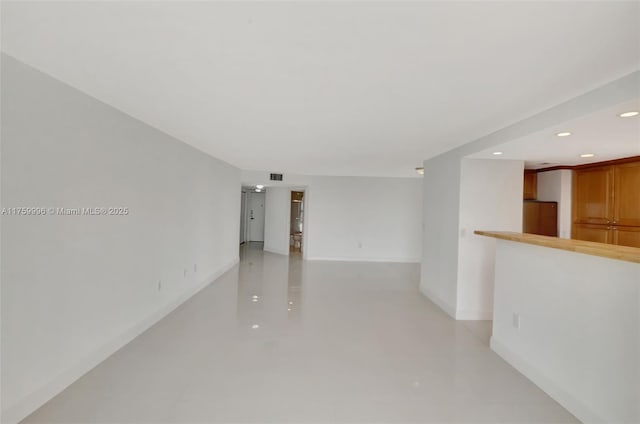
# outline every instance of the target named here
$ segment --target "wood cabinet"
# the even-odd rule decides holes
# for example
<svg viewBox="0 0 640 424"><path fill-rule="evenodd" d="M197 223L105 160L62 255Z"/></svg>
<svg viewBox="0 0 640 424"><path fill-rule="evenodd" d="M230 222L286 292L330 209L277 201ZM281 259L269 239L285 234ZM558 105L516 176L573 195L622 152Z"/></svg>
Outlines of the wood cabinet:
<svg viewBox="0 0 640 424"><path fill-rule="evenodd" d="M573 239L596 242L603 243L613 243L613 236L611 228L606 225L582 224L575 224L573 230Z"/></svg>
<svg viewBox="0 0 640 424"><path fill-rule="evenodd" d="M573 231L572 238L576 239L636 247L640 247L640 161L582 168L576 170L574 174L573 207Z"/></svg>
<svg viewBox="0 0 640 424"><path fill-rule="evenodd" d="M523 233L536 234L557 237L558 233L558 223L557 210L558 212L557 202L529 201L524 201L523 208Z"/></svg>
<svg viewBox="0 0 640 424"><path fill-rule="evenodd" d="M640 226L632 227L634 226L616 226L611 229L612 232L613 244L624 246L635 247L640 247Z"/></svg>
<svg viewBox="0 0 640 424"><path fill-rule="evenodd" d="M621 246L640 247L640 226L636 227L628 226L616 226L592 224L576 224L574 227L574 239L619 245Z"/></svg>
<svg viewBox="0 0 640 424"><path fill-rule="evenodd" d="M613 171L611 167L598 168L576 171L575 175L574 190L574 223L608 224L612 221L613 211Z"/></svg>
<svg viewBox="0 0 640 424"><path fill-rule="evenodd" d="M537 172L533 171L524 171L523 190L523 200L535 200L537 197Z"/></svg>
<svg viewBox="0 0 640 424"><path fill-rule="evenodd" d="M619 165L614 167L613 178L614 195L613 204L613 219L612 223L621 226L640 226L640 162Z"/></svg>

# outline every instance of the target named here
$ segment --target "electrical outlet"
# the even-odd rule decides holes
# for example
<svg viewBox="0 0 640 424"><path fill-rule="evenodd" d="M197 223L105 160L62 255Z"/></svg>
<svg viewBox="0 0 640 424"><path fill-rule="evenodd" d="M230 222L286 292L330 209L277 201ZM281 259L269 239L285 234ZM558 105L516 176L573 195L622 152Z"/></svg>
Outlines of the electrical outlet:
<svg viewBox="0 0 640 424"><path fill-rule="evenodd" d="M185 268L183 272L183 276L186 277L187 275L187 269Z"/></svg>
<svg viewBox="0 0 640 424"><path fill-rule="evenodd" d="M162 282L163 281L159 280L157 286L157 290L160 291L162 290Z"/></svg>
<svg viewBox="0 0 640 424"><path fill-rule="evenodd" d="M197 264L195 264L194 263L193 268L194 273L197 272Z"/></svg>
<svg viewBox="0 0 640 424"><path fill-rule="evenodd" d="M516 313L514 313L512 319L513 327L517 329L520 329L520 315Z"/></svg>

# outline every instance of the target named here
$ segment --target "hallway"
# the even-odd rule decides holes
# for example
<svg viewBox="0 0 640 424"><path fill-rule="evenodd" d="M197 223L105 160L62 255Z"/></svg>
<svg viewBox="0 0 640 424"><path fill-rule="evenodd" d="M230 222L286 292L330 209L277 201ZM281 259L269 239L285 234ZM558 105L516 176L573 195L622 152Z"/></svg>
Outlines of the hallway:
<svg viewBox="0 0 640 424"><path fill-rule="evenodd" d="M575 418L490 350L488 344L489 322L455 322L418 292L419 268L418 264L334 262L304 262L298 257L289 257L262 252L260 243L248 243L241 248L241 263L142 335L102 363L26 419L24 423L293 422L532 422L576 422Z"/></svg>

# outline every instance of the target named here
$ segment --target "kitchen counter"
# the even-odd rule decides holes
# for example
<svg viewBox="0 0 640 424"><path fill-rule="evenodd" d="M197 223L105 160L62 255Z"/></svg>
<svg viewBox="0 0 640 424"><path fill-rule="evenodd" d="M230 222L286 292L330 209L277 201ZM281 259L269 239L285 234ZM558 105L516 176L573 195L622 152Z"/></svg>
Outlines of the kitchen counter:
<svg viewBox="0 0 640 424"><path fill-rule="evenodd" d="M640 263L640 248L631 247L577 240L567 239L523 233L494 231L481 231L479 230L474 232L475 234L505 240L524 243L579 253L631 262Z"/></svg>

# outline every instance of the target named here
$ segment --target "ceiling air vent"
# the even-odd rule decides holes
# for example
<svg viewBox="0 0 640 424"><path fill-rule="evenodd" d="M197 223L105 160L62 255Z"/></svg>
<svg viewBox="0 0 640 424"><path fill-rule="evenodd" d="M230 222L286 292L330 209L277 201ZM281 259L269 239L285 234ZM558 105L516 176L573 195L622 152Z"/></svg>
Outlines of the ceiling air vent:
<svg viewBox="0 0 640 424"><path fill-rule="evenodd" d="M283 174L271 173L270 176L270 180L273 181L283 181Z"/></svg>

